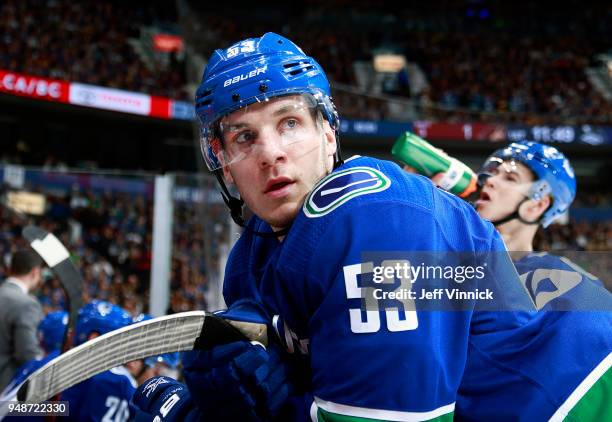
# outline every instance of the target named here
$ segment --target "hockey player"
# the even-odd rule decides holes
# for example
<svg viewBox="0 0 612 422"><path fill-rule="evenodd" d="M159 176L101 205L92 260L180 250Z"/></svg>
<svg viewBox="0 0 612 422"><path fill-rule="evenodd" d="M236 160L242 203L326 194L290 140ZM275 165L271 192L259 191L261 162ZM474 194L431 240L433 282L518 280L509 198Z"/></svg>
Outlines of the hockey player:
<svg viewBox="0 0 612 422"><path fill-rule="evenodd" d="M68 322L68 313L62 310L51 312L40 322L38 329L38 334L41 345L46 355L48 355L57 352L61 349L64 338L65 332Z"/></svg>
<svg viewBox="0 0 612 422"><path fill-rule="evenodd" d="M127 421L130 417L130 411L129 402L137 386L136 382L125 367L120 366L94 376L62 392L61 399L69 402L69 420L82 421L105 421L109 420L121 422ZM132 318L129 313L118 306L106 301L95 300L80 309L75 334L75 343L78 345L96 337L131 324Z"/></svg>
<svg viewBox="0 0 612 422"><path fill-rule="evenodd" d="M373 282L373 264L362 254L375 250L382 259L392 251L491 252L500 258L489 281L498 283L499 298L524 311L534 310L505 252L503 242L492 226L480 219L471 206L460 199L439 190L423 177L407 175L394 163L361 156L342 162L338 141L339 119L331 101L329 84L320 65L289 40L271 32L259 38L246 39L212 55L196 95L196 111L202 125L202 147L207 165L215 174L235 222L246 227L228 259L223 293L230 312L240 305L273 322L270 331L278 333L284 350L241 342L216 347L212 351L190 354L183 364L188 390L167 378L155 378L144 384L133 397L141 412L168 420L171 414L187 414L186 409L196 404L201 414L212 420L399 420L451 419L468 352L470 334L513 323L510 313L496 322L474 311L475 301L468 301L462 312L421 312L412 300L376 301L366 295L378 285ZM246 224L241 217L243 201L255 215ZM234 196L227 185L235 186L241 197Z"/></svg>
<svg viewBox="0 0 612 422"><path fill-rule="evenodd" d="M490 335L497 345L493 354L480 350L471 354L457 405L456 419L479 420L531 420L556 419L601 420L610 419L612 412L611 366L612 362L612 297L596 278L566 258L543 252L533 252L533 241L539 225L546 227L566 212L574 198L576 190L575 176L568 159L553 146L527 141L513 143L494 152L485 162L479 174L480 195L475 205L480 216L493 222L511 252L520 276L540 312L514 330ZM432 176L434 184L444 176L440 173Z"/></svg>
<svg viewBox="0 0 612 422"><path fill-rule="evenodd" d="M515 260L515 264L538 308L564 310L563 306L573 310L577 307L583 311L586 304L593 310L593 299L610 296L598 279L567 259L550 254L533 252L533 242L539 225L545 228L567 212L575 196L576 184L574 172L568 159L553 146L527 141L513 143L494 152L485 162L479 174L480 194L475 206L479 214L493 223L504 239ZM541 282L551 276L554 289L542 288ZM532 278L536 269L545 270L552 274L541 271ZM581 297L581 292L588 296Z"/></svg>
<svg viewBox="0 0 612 422"><path fill-rule="evenodd" d="M513 255L518 272L540 311L529 322L504 334L496 333L494 341L499 344L493 355L479 350L471 355L457 406L457 417L475 420L542 420L551 418L555 420L610 420L612 416L612 296L595 277L565 258L542 252L533 252L533 240L539 225L546 227L566 212L575 196L576 184L573 170L567 158L553 146L526 141L513 143L494 152L486 161L479 175L480 197L475 203L478 213L495 224Z"/></svg>

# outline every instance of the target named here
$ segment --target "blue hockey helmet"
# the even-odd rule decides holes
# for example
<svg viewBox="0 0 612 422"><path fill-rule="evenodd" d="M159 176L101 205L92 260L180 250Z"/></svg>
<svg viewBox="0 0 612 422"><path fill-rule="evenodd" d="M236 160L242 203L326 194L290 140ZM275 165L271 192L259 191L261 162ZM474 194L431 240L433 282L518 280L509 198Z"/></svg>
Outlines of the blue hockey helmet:
<svg viewBox="0 0 612 422"><path fill-rule="evenodd" d="M157 363L163 363L171 369L176 369L180 361L180 357L178 352L173 352L155 356L148 357L144 359L144 363L146 366L153 367ZM145 313L141 313L133 318L133 323L137 323L153 319L152 315Z"/></svg>
<svg viewBox="0 0 612 422"><path fill-rule="evenodd" d="M545 228L565 212L570 206L576 194L576 181L574 171L568 159L559 150L552 146L530 141L521 141L512 143L506 147L497 150L490 155L484 164L483 168L486 174L486 168L497 162L509 160L515 160L525 165L534 173L537 180L532 185L527 197L533 199L539 199L547 195L552 196L552 204L543 215L539 223Z"/></svg>
<svg viewBox="0 0 612 422"><path fill-rule="evenodd" d="M144 360L145 365L149 367L153 367L157 363L161 363L165 364L168 368L172 369L176 369L180 362L180 354L177 352L173 352L171 353L166 353L161 355L149 357Z"/></svg>
<svg viewBox="0 0 612 422"><path fill-rule="evenodd" d="M93 331L101 335L126 326L132 323L133 319L131 315L124 309L107 301L95 300L83 306L80 310L76 327L76 345L81 344L88 340L89 336Z"/></svg>
<svg viewBox="0 0 612 422"><path fill-rule="evenodd" d="M153 319L153 317L149 314L145 313L141 313L134 317L133 319L133 323L136 323Z"/></svg>
<svg viewBox="0 0 612 422"><path fill-rule="evenodd" d="M338 114L331 100L330 85L323 69L312 57L308 56L293 42L277 34L269 32L258 38L249 38L234 44L226 49L218 49L212 55L204 72L202 81L196 92L195 107L201 126L201 145L204 158L209 169L213 171L222 168L224 161L219 159L221 148L213 142L218 137L215 133L215 124L222 117L251 104L266 101L274 97L298 94L310 94L315 105L337 133L338 126Z"/></svg>
<svg viewBox="0 0 612 422"><path fill-rule="evenodd" d="M57 311L48 313L38 326L38 330L42 346L47 353L60 349L62 345L66 327L68 323L68 313L65 311Z"/></svg>

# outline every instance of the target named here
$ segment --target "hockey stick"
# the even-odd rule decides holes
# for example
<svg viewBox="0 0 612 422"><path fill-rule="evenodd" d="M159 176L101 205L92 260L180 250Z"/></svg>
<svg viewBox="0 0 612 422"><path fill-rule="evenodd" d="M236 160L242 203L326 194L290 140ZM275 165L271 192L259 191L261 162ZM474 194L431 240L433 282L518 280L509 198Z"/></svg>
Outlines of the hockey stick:
<svg viewBox="0 0 612 422"><path fill-rule="evenodd" d="M72 344L73 333L76 326L79 309L83 306L81 294L83 283L81 275L70 259L70 255L68 251L60 241L52 234L39 227L30 225L25 227L22 231L22 235L57 276L65 293L69 317L67 326L64 335L61 351L64 352L68 350Z"/></svg>
<svg viewBox="0 0 612 422"><path fill-rule="evenodd" d="M267 327L263 324L227 320L206 311L190 311L151 319L116 330L86 342L60 355L33 373L17 389L17 400L36 403L47 400L74 385L97 374L134 360L156 355L173 352L195 350L206 350L218 345L247 339L267 345Z"/></svg>

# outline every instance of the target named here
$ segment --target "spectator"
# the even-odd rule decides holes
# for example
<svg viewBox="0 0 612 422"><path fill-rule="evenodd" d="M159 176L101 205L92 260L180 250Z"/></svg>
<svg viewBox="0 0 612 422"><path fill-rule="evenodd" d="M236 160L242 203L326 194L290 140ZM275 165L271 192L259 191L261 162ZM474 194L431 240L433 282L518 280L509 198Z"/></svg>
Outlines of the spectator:
<svg viewBox="0 0 612 422"><path fill-rule="evenodd" d="M11 276L4 281L0 287L0 391L8 384L16 371L21 365L28 361L42 356L37 335L37 327L43 316L41 306L38 302L30 293L38 287L41 281L41 274L42 260L34 251L29 250L18 250L13 254L11 262Z"/></svg>

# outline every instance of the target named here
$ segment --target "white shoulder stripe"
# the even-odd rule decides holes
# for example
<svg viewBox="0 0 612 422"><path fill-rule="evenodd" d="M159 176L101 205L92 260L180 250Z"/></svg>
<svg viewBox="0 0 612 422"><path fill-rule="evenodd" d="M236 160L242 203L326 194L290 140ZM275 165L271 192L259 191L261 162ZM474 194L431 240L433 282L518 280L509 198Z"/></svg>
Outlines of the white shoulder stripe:
<svg viewBox="0 0 612 422"><path fill-rule="evenodd" d="M345 163L361 157L360 155L354 155L344 160Z"/></svg>
<svg viewBox="0 0 612 422"><path fill-rule="evenodd" d="M455 402L449 404L426 412L410 412L383 410L345 405L327 401L314 396L315 405L325 411L341 415L390 421L399 421L403 422L424 421L436 418L453 412L455 408ZM311 406L311 418L313 414L313 410Z"/></svg>
<svg viewBox="0 0 612 422"><path fill-rule="evenodd" d="M562 421L580 400L601 377L612 365L612 352L605 357L578 386L561 406L557 410L550 419L549 421Z"/></svg>

